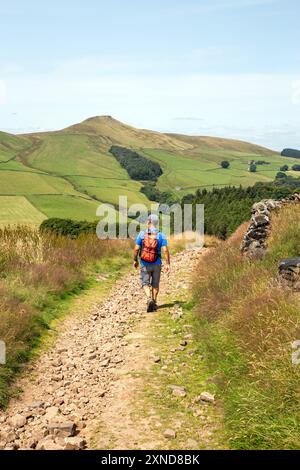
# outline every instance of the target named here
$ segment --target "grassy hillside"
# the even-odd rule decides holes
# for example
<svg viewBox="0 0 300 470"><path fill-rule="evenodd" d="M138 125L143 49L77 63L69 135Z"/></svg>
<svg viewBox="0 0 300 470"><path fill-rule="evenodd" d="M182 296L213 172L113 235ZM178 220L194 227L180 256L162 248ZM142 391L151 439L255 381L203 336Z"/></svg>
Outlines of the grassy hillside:
<svg viewBox="0 0 300 470"><path fill-rule="evenodd" d="M0 164L9 160L14 157L23 149L30 145L29 141L25 138L19 137L9 134L0 131Z"/></svg>
<svg viewBox="0 0 300 470"><path fill-rule="evenodd" d="M160 133L131 127L116 120L109 116L102 116L92 118L59 131L16 136L0 132L0 206L2 197L15 196L26 198L29 204L34 207L40 218L56 216L91 220L96 218L96 207L102 202L117 204L119 195L127 195L129 204L138 203L150 204L147 198L141 191L143 181L133 181L109 151L112 145L118 145L134 150L160 164L164 174L158 178L157 187L160 191L169 191L180 197L199 188L230 185L252 185L258 181L272 181L281 165L286 163L291 167L298 160L282 157L276 153L262 147L239 141L207 137L199 137ZM248 173L248 160L266 160L270 164L258 166L256 173ZM220 169L220 162L225 159L230 161L230 169ZM15 223L24 220L12 209L10 214L16 214ZM28 217L28 223L36 224L36 217ZM3 205L7 204L7 200L3 199Z"/></svg>
<svg viewBox="0 0 300 470"><path fill-rule="evenodd" d="M291 356L292 350L291 343L299 338L300 324L298 295L280 287L276 281L278 263L281 258L299 256L300 207L283 208L278 215L272 215L272 234L268 241L269 251L262 261L251 262L241 256L239 246L245 231L245 225L230 239L215 250L208 253L200 263L194 280L194 294L197 305L195 328L198 336L200 348L211 374L210 387L224 403L226 433L233 449L300 449L300 396L299 391L300 367L292 364Z"/></svg>

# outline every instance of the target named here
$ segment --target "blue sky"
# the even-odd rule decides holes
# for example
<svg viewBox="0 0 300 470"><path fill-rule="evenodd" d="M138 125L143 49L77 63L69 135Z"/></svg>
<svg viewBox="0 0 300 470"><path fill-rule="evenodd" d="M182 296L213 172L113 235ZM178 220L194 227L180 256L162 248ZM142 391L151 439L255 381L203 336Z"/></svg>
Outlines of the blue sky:
<svg viewBox="0 0 300 470"><path fill-rule="evenodd" d="M61 128L94 115L109 114L132 125L164 131L244 139L278 149L287 146L300 147L300 2L296 0L156 0L149 1L54 0L50 2L12 0L1 5L0 41L0 129L10 132L21 132Z"/></svg>

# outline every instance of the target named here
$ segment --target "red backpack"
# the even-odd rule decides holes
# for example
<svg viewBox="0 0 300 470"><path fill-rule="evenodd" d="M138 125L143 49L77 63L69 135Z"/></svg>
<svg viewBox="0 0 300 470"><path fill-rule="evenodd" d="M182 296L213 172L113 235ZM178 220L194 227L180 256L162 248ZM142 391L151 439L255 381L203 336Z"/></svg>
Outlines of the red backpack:
<svg viewBox="0 0 300 470"><path fill-rule="evenodd" d="M142 244L141 253L141 259L146 262L152 263L156 261L158 257L158 244L157 233L155 232L150 232L150 231L146 233L145 234Z"/></svg>

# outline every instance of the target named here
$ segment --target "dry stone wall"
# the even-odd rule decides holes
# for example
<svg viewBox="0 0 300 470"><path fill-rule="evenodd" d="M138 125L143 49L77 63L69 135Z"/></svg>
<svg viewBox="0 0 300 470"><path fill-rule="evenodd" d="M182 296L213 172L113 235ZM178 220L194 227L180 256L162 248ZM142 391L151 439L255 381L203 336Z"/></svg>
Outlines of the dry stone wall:
<svg viewBox="0 0 300 470"><path fill-rule="evenodd" d="M271 216L273 211L279 209L285 205L290 204L296 204L300 203L300 193L296 193L288 198L278 201L270 199L255 203L252 208L252 215L250 224L244 236L241 246L241 251L251 259L257 260L263 257L267 249L267 240L270 230ZM278 280L282 285L298 291L300 290L300 256L293 258L280 260L278 270Z"/></svg>
<svg viewBox="0 0 300 470"><path fill-rule="evenodd" d="M295 204L300 203L300 195L298 192L287 198L280 200L266 199L254 204L252 207L252 212L251 221L245 234L241 246L241 251L252 259L261 259L265 254L267 247L267 239L270 231L271 217L272 213L287 204Z"/></svg>

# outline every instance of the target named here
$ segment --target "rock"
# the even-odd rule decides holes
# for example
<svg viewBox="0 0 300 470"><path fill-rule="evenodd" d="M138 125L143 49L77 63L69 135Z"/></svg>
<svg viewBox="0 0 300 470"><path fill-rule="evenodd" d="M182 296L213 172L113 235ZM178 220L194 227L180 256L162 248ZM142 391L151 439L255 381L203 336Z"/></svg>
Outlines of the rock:
<svg viewBox="0 0 300 470"><path fill-rule="evenodd" d="M280 261L279 266L279 271L290 269L300 268L300 257L295 258L285 259L284 259Z"/></svg>
<svg viewBox="0 0 300 470"><path fill-rule="evenodd" d="M119 364L123 362L123 358L118 356L115 357L110 361L114 364Z"/></svg>
<svg viewBox="0 0 300 470"><path fill-rule="evenodd" d="M212 394L208 392L202 392L199 397L200 401L211 403L213 403L215 400L215 396Z"/></svg>
<svg viewBox="0 0 300 470"><path fill-rule="evenodd" d="M6 442L5 441L1 441L0 439L0 450L1 450L5 449L6 445Z"/></svg>
<svg viewBox="0 0 300 470"><path fill-rule="evenodd" d="M58 414L59 412L59 408L55 406L51 406L49 407L48 407L45 415L45 419L48 421L50 421L54 419Z"/></svg>
<svg viewBox="0 0 300 470"><path fill-rule="evenodd" d="M52 376L51 380L57 382L59 382L63 380L64 378L63 374L58 374L56 375L52 375Z"/></svg>
<svg viewBox="0 0 300 470"><path fill-rule="evenodd" d="M158 363L161 362L161 358L159 356L155 356L153 359L154 363Z"/></svg>
<svg viewBox="0 0 300 470"><path fill-rule="evenodd" d="M28 408L32 410L34 409L43 408L44 404L44 402L42 401L36 401L38 402L34 402L29 405Z"/></svg>
<svg viewBox="0 0 300 470"><path fill-rule="evenodd" d="M108 359L106 359L100 362L100 364L101 367L108 367L108 366L110 362L110 360Z"/></svg>
<svg viewBox="0 0 300 470"><path fill-rule="evenodd" d="M186 339L192 339L193 338L193 334L189 333L187 334L185 334L184 337Z"/></svg>
<svg viewBox="0 0 300 470"><path fill-rule="evenodd" d="M251 243L251 239L258 240L263 240L267 237L268 233L266 229L257 228L255 229L251 229L246 233L246 237L249 241L249 245Z"/></svg>
<svg viewBox="0 0 300 470"><path fill-rule="evenodd" d="M175 439L176 437L176 432L174 430L170 429L166 429L163 434L165 438L171 439Z"/></svg>
<svg viewBox="0 0 300 470"><path fill-rule="evenodd" d="M48 437L47 437L38 442L38 443L36 446L36 450L64 450L64 446L61 445L55 442L52 438Z"/></svg>
<svg viewBox="0 0 300 470"><path fill-rule="evenodd" d="M80 397L80 401L84 403L84 404L88 404L89 402L89 398L88 398L84 396L82 397Z"/></svg>
<svg viewBox="0 0 300 470"><path fill-rule="evenodd" d="M38 439L34 438L30 439L29 439L28 443L28 447L31 449L35 449L36 448L38 443Z"/></svg>
<svg viewBox="0 0 300 470"><path fill-rule="evenodd" d="M64 438L65 446L65 450L80 450L84 449L86 445L86 441L82 438L78 436L74 437Z"/></svg>
<svg viewBox="0 0 300 470"><path fill-rule="evenodd" d="M199 447L199 445L197 441L193 439L189 438L187 441L186 446L188 449L193 450L197 450Z"/></svg>
<svg viewBox="0 0 300 470"><path fill-rule="evenodd" d="M266 248L258 241L255 241L251 242L248 248L248 254L251 259L256 260L262 259L266 251Z"/></svg>
<svg viewBox="0 0 300 470"><path fill-rule="evenodd" d="M10 443L14 441L17 437L16 433L10 430L1 430L1 439L7 443Z"/></svg>
<svg viewBox="0 0 300 470"><path fill-rule="evenodd" d="M68 349L66 348L58 348L57 350L58 354L61 354L65 352L68 352Z"/></svg>
<svg viewBox="0 0 300 470"><path fill-rule="evenodd" d="M17 429L21 427L25 426L25 425L27 421L25 417L19 414L16 415L10 418L10 422L11 426L15 429Z"/></svg>
<svg viewBox="0 0 300 470"><path fill-rule="evenodd" d="M253 221L256 227L257 226L264 226L269 224L270 220L268 216L263 214L259 214L253 217Z"/></svg>
<svg viewBox="0 0 300 470"><path fill-rule="evenodd" d="M278 270L279 272L279 280L281 284L293 289L293 290L298 291L300 290L300 257L295 258L285 259L280 261Z"/></svg>
<svg viewBox="0 0 300 470"><path fill-rule="evenodd" d="M171 390L173 395L177 397L185 397L187 395L186 390L183 386L171 385L169 387Z"/></svg>
<svg viewBox="0 0 300 470"><path fill-rule="evenodd" d="M64 399L59 397L55 399L53 403L55 404L53 405L57 405L60 406L64 404Z"/></svg>
<svg viewBox="0 0 300 470"><path fill-rule="evenodd" d="M249 245L249 250L253 250L253 251L257 249L261 248L262 245L261 244L257 239L256 241L252 241Z"/></svg>
<svg viewBox="0 0 300 470"><path fill-rule="evenodd" d="M260 202L253 204L252 209L252 213L261 212L268 208L267 207L265 203L263 202Z"/></svg>
<svg viewBox="0 0 300 470"><path fill-rule="evenodd" d="M49 434L60 437L64 437L64 438L68 437L72 437L75 435L76 431L76 424L72 422L66 422L64 423L49 423L47 427Z"/></svg>

